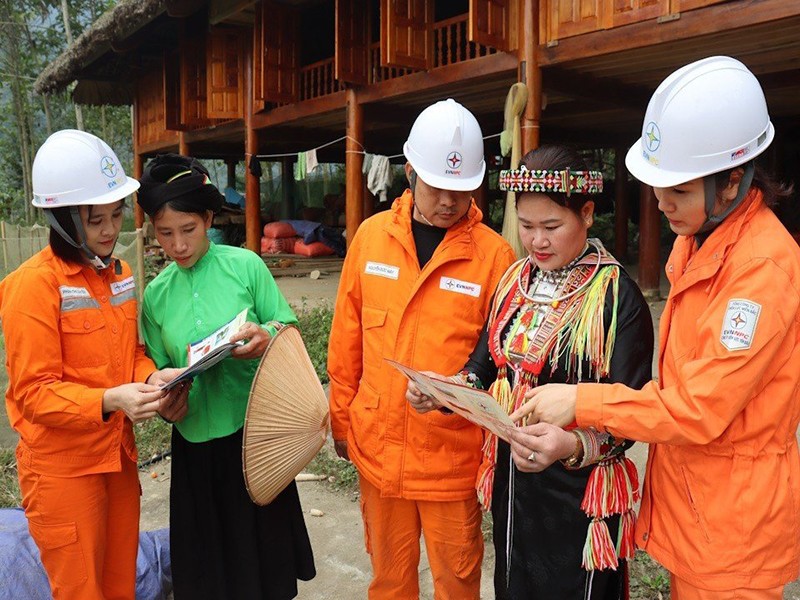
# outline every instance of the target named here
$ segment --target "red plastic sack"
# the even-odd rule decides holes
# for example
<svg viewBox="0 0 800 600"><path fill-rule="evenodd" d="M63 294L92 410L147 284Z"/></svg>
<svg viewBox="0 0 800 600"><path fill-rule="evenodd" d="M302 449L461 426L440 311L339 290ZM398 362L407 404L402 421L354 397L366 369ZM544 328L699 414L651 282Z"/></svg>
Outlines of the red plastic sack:
<svg viewBox="0 0 800 600"><path fill-rule="evenodd" d="M263 231L264 236L270 238L294 238L297 234L293 227L289 223L277 221L275 222L269 223L264 226Z"/></svg>
<svg viewBox="0 0 800 600"><path fill-rule="evenodd" d="M272 254L285 253L290 254L294 252L295 241L301 239L295 237L277 238L267 237L265 236L261 238L261 254Z"/></svg>
<svg viewBox="0 0 800 600"><path fill-rule="evenodd" d="M333 249L321 242L314 242L310 244L304 243L301 238L297 238L297 241L295 242L293 252L296 254L308 257L328 256L336 253Z"/></svg>

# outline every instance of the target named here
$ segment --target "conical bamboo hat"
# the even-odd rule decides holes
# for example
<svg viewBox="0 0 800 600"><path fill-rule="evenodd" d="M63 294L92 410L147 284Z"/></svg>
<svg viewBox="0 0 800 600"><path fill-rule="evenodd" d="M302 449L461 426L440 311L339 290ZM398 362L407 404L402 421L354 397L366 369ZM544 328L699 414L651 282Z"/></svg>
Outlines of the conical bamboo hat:
<svg viewBox="0 0 800 600"><path fill-rule="evenodd" d="M325 442L329 423L328 401L304 345L297 327L289 326L281 329L271 340L261 360L252 384L245 420L243 439L243 469L246 486L251 499L258 505L268 505L315 456Z"/></svg>

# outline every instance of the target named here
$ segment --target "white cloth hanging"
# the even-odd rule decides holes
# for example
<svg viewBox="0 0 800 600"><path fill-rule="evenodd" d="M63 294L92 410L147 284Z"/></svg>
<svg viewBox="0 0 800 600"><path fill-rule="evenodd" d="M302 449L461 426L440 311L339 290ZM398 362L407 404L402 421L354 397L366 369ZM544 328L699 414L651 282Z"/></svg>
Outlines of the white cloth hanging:
<svg viewBox="0 0 800 600"><path fill-rule="evenodd" d="M318 166L317 152L315 148L306 152L306 173L309 174Z"/></svg>
<svg viewBox="0 0 800 600"><path fill-rule="evenodd" d="M379 196L381 202L387 202L387 192L393 181L393 174L389 160L387 156L379 155L374 155L372 160L367 179L367 186L370 192Z"/></svg>

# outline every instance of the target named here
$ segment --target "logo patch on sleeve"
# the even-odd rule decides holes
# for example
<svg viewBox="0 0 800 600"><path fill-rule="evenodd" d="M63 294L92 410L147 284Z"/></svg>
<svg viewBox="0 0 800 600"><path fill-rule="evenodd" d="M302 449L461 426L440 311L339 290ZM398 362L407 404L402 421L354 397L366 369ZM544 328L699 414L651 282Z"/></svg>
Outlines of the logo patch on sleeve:
<svg viewBox="0 0 800 600"><path fill-rule="evenodd" d="M134 276L130 276L125 279L118 282L111 283L111 290L113 295L117 295L127 291L135 288Z"/></svg>
<svg viewBox="0 0 800 600"><path fill-rule="evenodd" d="M479 297L481 292L481 285L479 284L460 280L448 277L441 277L440 282L440 289L468 295L474 297Z"/></svg>
<svg viewBox="0 0 800 600"><path fill-rule="evenodd" d="M738 350L749 349L752 344L761 310L761 305L745 299L730 299L723 320L720 338L720 342L729 350Z"/></svg>

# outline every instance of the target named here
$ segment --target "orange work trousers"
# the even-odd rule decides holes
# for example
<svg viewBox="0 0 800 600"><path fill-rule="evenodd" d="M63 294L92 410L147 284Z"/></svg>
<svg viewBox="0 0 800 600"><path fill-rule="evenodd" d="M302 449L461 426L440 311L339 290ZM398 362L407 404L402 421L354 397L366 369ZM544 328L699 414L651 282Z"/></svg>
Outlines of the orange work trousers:
<svg viewBox="0 0 800 600"><path fill-rule="evenodd" d="M93 474L69 478L37 474L20 466L18 475L23 498L22 502L28 522L30 534L39 548L42 563L47 574L54 600L135 600L140 498L140 489L136 464L123 452L121 472Z"/></svg>
<svg viewBox="0 0 800 600"><path fill-rule="evenodd" d="M671 574L670 581L670 591L672 600L782 600L784 587L783 585L774 588L766 589L739 589L724 591L711 591L698 588Z"/></svg>
<svg viewBox="0 0 800 600"><path fill-rule="evenodd" d="M380 490L361 477L360 482L362 515L364 523L366 549L370 556L373 570L373 578L369 587L369 600L417 600L419 596L420 533L424 538L434 584L434 599L439 600L479 600L483 541L481 529L481 512L476 499L453 501L426 501L397 498L381 498Z"/></svg>

